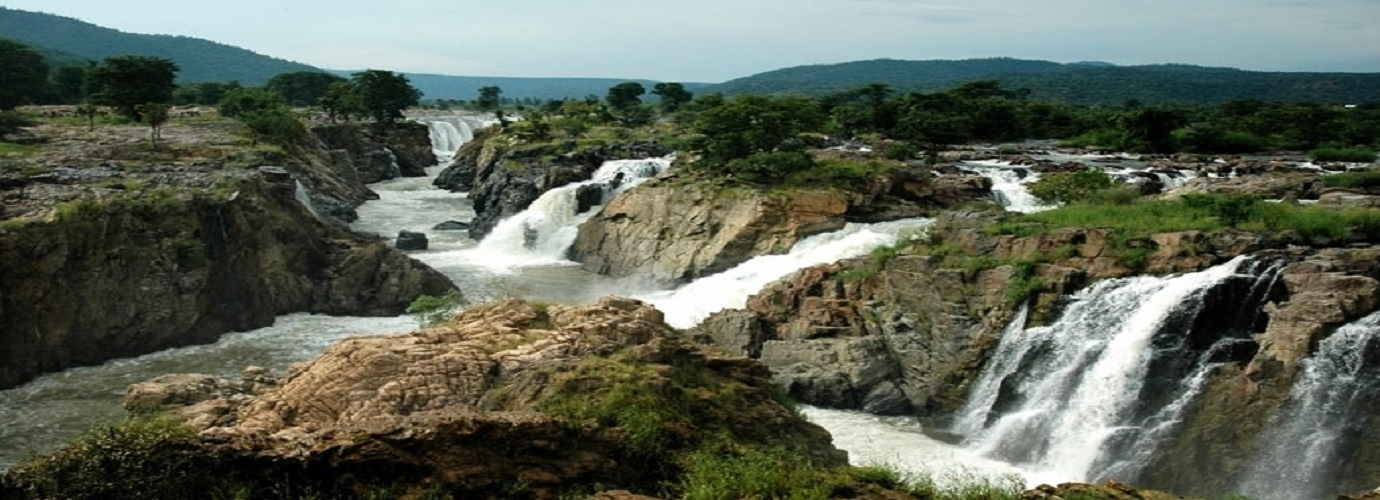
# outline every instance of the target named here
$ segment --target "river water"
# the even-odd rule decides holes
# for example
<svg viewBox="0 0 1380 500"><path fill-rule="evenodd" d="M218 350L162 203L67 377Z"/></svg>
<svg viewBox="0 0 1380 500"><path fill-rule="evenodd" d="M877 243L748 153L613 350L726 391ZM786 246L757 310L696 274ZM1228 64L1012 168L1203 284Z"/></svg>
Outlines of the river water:
<svg viewBox="0 0 1380 500"><path fill-rule="evenodd" d="M353 229L392 239L401 229L427 233L430 248L409 254L448 275L473 303L510 296L564 303L587 303L610 293L649 300L667 312L668 322L680 327L691 326L715 310L742 306L748 297L775 279L806 266L857 256L921 231L930 221L919 219L871 225L851 224L837 232L803 239L789 254L759 257L732 269L673 290L658 289L638 279L615 279L586 272L562 256L575 226L589 214L569 215L571 196L559 189L549 192L528 211L511 218L524 220L526 231L500 228L482 243L471 240L465 231L439 231L432 227L446 221L468 221L475 215L465 194L435 189L428 177L394 179L370 185L381 197L360 207ZM272 327L226 335L217 343L171 350L43 376L23 386L0 393L0 470L9 468L26 457L53 449L91 427L118 422L125 414L118 404L127 385L169 373L200 373L233 378L245 367L256 364L282 374L293 363L310 360L336 341L352 335L404 332L418 326L413 317L371 318L295 314L280 317ZM821 409L806 409L806 416L834 432L837 446L851 451L856 464L886 463L912 473L936 477L1010 476L1019 470L924 436L914 419L873 417L863 414ZM605 200L666 167L668 159L613 162L605 168L625 172L618 187L606 190ZM434 140L457 142L455 134L433 124ZM523 233L536 232L535 241L524 241ZM441 167L431 167L427 172L433 177Z"/></svg>

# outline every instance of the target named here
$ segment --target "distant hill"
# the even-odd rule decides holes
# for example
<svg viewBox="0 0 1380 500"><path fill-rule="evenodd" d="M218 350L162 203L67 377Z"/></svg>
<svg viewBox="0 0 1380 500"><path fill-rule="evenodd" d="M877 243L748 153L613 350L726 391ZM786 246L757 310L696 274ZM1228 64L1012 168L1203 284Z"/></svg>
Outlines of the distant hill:
<svg viewBox="0 0 1380 500"><path fill-rule="evenodd" d="M135 34L102 27L72 18L0 7L0 32L3 36L20 42L95 60L121 55L141 55L168 58L181 67L178 77L178 83L223 82L237 80L246 85L262 85L275 74L298 71L322 71L311 66L267 56L244 49L202 39L180 36Z"/></svg>
<svg viewBox="0 0 1380 500"><path fill-rule="evenodd" d="M26 46L41 56L48 65L50 69L63 66L84 66L90 59L47 47L20 40L16 40L5 37L0 37L0 40L6 40Z"/></svg>
<svg viewBox="0 0 1380 500"><path fill-rule="evenodd" d="M1306 73L1245 71L1237 69L1179 65L1118 66L1101 62L1061 63L1003 58L988 59L912 61L884 59L836 64L791 67L758 74L706 87L705 92L821 95L855 88L871 83L884 83L901 92L943 90L972 80L997 79L1008 89L1029 88L1031 98L1087 105L1119 105L1131 99L1150 104L1173 103L1194 103L1213 104L1239 99L1356 103L1380 101L1380 73Z"/></svg>
<svg viewBox="0 0 1380 500"><path fill-rule="evenodd" d="M405 73L412 84L424 93L423 99L447 99L470 100L477 98L479 88L486 86L499 86L503 91L503 97L512 98L561 99L567 98L581 99L589 95L604 97L610 87L624 82L633 81L640 83L650 92L657 82L648 80L605 78L536 78L461 76ZM683 82L687 90L694 92L710 84ZM347 77L355 71L336 71L341 75Z"/></svg>

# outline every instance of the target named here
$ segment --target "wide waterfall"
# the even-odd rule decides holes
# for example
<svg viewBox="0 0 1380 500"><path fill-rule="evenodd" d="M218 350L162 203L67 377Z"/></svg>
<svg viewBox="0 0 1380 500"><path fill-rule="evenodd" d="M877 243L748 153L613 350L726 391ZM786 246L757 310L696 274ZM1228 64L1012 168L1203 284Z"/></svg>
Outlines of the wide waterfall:
<svg viewBox="0 0 1380 500"><path fill-rule="evenodd" d="M1200 389L1212 364L1234 357L1240 344L1249 344L1248 336L1264 301L1269 297L1280 268L1278 264L1250 262L1242 257L1204 271L1170 278L1138 277L1103 281L1077 293L1057 321L1048 326L1025 328L1018 323L1009 327L970 394L968 403L956 420L953 430L965 436L969 447L983 454L1029 468L1037 482L1120 480L1130 482L1149 461L1156 445L1181 418L1180 412Z"/></svg>
<svg viewBox="0 0 1380 500"><path fill-rule="evenodd" d="M1261 500L1287 500L1295 498L1322 498L1340 493L1339 488L1360 489L1374 485L1349 484L1361 439L1362 430L1380 407L1380 332L1380 311L1339 329L1320 343L1312 357L1302 362L1302 370L1291 391L1290 400L1259 447L1258 459L1239 483L1242 492Z"/></svg>

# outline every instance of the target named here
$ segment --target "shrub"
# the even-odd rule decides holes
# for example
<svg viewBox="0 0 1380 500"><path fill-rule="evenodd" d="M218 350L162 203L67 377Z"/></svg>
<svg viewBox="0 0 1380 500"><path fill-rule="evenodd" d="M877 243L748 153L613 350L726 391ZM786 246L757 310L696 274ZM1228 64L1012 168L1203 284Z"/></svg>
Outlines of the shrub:
<svg viewBox="0 0 1380 500"><path fill-rule="evenodd" d="M726 169L731 174L753 182L766 183L776 183L795 173L808 171L815 167L815 162L807 153L798 151L780 151L774 152L755 153L745 158L732 160L727 164Z"/></svg>
<svg viewBox="0 0 1380 500"><path fill-rule="evenodd" d="M1045 174L1038 180L1028 186L1029 192L1044 204L1064 204L1087 200L1095 193L1112 188L1113 183L1111 176L1100 170L1087 170L1078 172L1060 172Z"/></svg>
<svg viewBox="0 0 1380 500"><path fill-rule="evenodd" d="M444 322L449 319L453 311L463 304L463 299L458 293L452 292L440 297L428 295L422 295L418 297L407 307L406 312L415 316L420 324L424 326L433 326Z"/></svg>
<svg viewBox="0 0 1380 500"><path fill-rule="evenodd" d="M1326 147L1315 149L1310 152L1310 157L1316 161L1339 162L1348 162L1369 163L1377 161L1377 156L1375 151L1365 147L1344 148Z"/></svg>
<svg viewBox="0 0 1380 500"><path fill-rule="evenodd" d="M19 465L11 474L12 485L36 498L176 498L201 489L208 460L188 452L192 432L177 420L163 415L145 415L116 426L106 426L91 430L68 446L56 452Z"/></svg>

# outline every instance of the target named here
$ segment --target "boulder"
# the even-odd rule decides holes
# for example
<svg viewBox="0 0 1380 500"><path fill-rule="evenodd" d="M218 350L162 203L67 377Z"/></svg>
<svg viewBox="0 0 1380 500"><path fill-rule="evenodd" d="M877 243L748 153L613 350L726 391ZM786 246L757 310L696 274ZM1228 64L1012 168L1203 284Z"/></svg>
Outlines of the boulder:
<svg viewBox="0 0 1380 500"><path fill-rule="evenodd" d="M414 251L427 250L429 243L426 234L412 231L403 230L399 232L394 245L398 250L409 251Z"/></svg>
<svg viewBox="0 0 1380 500"><path fill-rule="evenodd" d="M433 230L444 231L452 231L465 230L470 227L469 223L458 221L447 221L438 224L432 227Z"/></svg>

